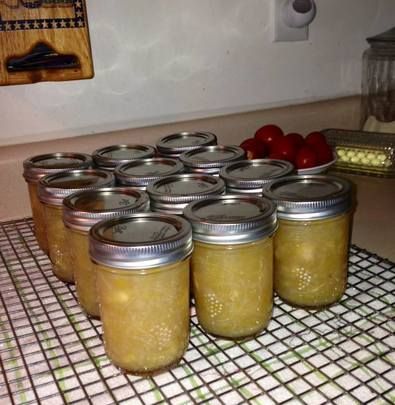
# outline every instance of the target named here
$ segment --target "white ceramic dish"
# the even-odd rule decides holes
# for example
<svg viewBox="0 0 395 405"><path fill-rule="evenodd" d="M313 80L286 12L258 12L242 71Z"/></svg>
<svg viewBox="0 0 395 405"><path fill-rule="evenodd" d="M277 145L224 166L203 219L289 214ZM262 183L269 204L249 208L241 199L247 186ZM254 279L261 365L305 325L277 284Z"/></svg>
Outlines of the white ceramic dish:
<svg viewBox="0 0 395 405"><path fill-rule="evenodd" d="M297 174L299 175L318 174L326 172L332 165L336 162L337 158L334 152L334 159L331 161L322 165L316 166L310 168L302 169L297 170Z"/></svg>

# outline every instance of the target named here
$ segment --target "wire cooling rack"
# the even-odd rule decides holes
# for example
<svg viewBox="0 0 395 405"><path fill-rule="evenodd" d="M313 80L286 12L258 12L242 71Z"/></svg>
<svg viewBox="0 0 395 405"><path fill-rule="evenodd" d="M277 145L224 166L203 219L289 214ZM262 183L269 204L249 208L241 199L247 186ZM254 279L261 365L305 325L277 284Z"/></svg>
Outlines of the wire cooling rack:
<svg viewBox="0 0 395 405"><path fill-rule="evenodd" d="M103 405L116 403L139 404L169 403L174 404L206 403L211 404L251 404L291 403L314 404L329 403L349 405L355 403L376 404L395 403L395 371L394 304L395 264L353 246L350 252L348 289L341 302L324 311L308 311L292 308L276 297L273 318L267 330L256 338L243 343L237 343L213 338L202 330L192 309L190 342L187 352L178 367L152 378L137 377L121 374L106 357L102 342L100 322L88 318L81 311L77 301L74 287L58 281L52 273L50 261L40 250L33 235L31 218L16 221L0 223L0 369L0 404L98 404Z"/></svg>

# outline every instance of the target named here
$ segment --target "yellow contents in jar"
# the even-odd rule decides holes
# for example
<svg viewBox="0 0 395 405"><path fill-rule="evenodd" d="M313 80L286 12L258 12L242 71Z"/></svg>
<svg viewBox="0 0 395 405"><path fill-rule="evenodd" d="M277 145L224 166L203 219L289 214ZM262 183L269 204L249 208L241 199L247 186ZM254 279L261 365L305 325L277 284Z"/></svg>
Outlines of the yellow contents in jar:
<svg viewBox="0 0 395 405"><path fill-rule="evenodd" d="M44 208L38 197L37 189L38 187L38 183L28 182L28 188L29 194L32 213L34 224L35 235L39 246L44 252L48 254L48 245L46 231L44 213Z"/></svg>
<svg viewBox="0 0 395 405"><path fill-rule="evenodd" d="M273 304L273 237L268 237L262 240L243 244L224 245L212 244L195 241L192 259L192 269L193 285L197 315L200 323L207 332L220 337L238 339L254 336L267 326L271 317Z"/></svg>
<svg viewBox="0 0 395 405"><path fill-rule="evenodd" d="M89 256L89 240L87 232L78 231L74 229L66 228L67 245L70 250L70 265L73 271L77 294L79 302L84 311L89 315L96 318L100 318L99 306L96 287L96 275L95 268Z"/></svg>
<svg viewBox="0 0 395 405"><path fill-rule="evenodd" d="M301 221L280 219L278 230L275 237L275 264L274 268L275 290L282 299L294 305L304 307L322 307L333 303L339 300L345 291L347 279L350 215L346 213L332 218L310 221Z"/></svg>
<svg viewBox="0 0 395 405"><path fill-rule="evenodd" d="M66 229L63 223L62 206L57 206L44 204L45 221L46 225L49 254L53 267L54 274L62 281L72 283L74 282L73 271L70 262L70 250L66 242Z"/></svg>
<svg viewBox="0 0 395 405"><path fill-rule="evenodd" d="M183 261L147 270L122 270L96 264L97 286L100 305L100 312L103 328L106 353L115 365L126 371L136 374L152 374L171 367L179 361L187 348L189 336L189 257Z"/></svg>

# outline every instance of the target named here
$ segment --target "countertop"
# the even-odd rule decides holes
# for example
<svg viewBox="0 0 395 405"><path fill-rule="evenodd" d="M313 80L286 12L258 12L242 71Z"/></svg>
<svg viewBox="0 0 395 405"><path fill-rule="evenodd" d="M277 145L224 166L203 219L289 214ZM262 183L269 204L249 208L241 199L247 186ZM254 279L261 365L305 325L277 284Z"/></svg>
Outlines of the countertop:
<svg viewBox="0 0 395 405"><path fill-rule="evenodd" d="M335 175L346 177L356 185L357 203L353 224L352 237L352 243L371 252L395 262L395 179L380 178L368 176L356 175L347 175L340 173L332 173Z"/></svg>

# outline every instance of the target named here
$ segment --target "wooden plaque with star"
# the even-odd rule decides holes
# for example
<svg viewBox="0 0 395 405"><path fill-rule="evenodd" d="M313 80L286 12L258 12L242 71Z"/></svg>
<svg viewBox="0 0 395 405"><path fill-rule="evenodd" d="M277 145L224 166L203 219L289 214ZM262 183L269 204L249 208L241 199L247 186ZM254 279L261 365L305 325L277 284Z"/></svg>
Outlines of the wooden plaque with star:
<svg viewBox="0 0 395 405"><path fill-rule="evenodd" d="M92 78L94 73L93 68L85 0L0 0L0 85L24 84L45 81L60 81Z"/></svg>

